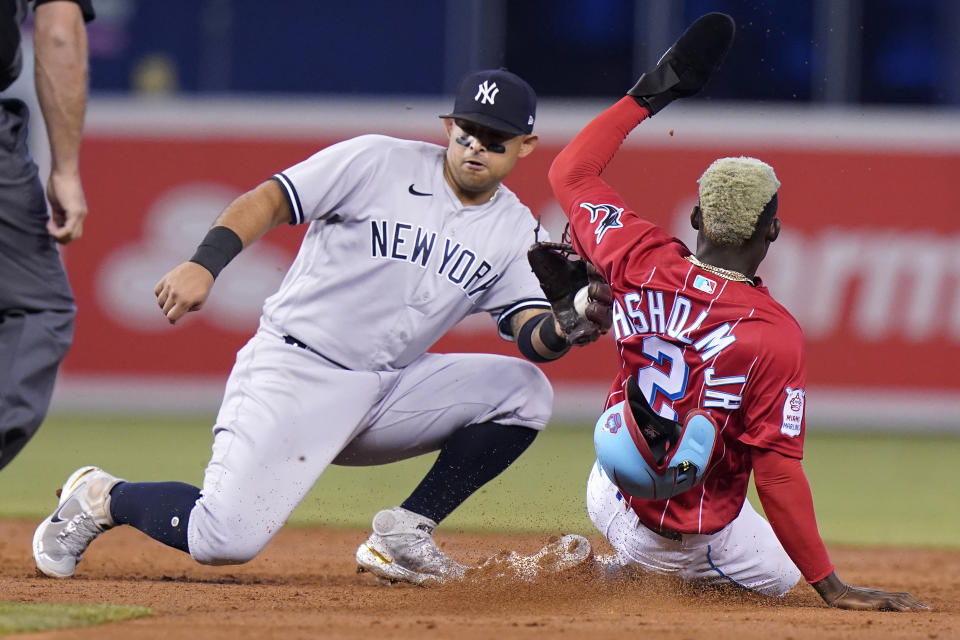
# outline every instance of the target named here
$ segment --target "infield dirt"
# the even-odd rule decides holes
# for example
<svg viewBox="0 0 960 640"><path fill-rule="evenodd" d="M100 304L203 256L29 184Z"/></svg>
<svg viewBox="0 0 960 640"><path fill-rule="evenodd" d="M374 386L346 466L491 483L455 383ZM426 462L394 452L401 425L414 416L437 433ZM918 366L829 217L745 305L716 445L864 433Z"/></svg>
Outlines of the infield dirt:
<svg viewBox="0 0 960 640"><path fill-rule="evenodd" d="M205 567L127 527L109 532L93 543L72 579L56 580L37 576L30 551L34 522L0 521L0 600L31 602L116 603L151 607L156 616L96 627L25 634L17 638L95 638L102 640L137 638L243 639L252 638L454 638L458 640L532 638L669 638L673 640L768 639L874 639L911 638L938 640L960 638L960 550L830 548L839 575L848 583L911 592L934 608L920 613L852 612L827 609L810 587L803 583L777 602L748 594L695 589L661 576L607 583L578 572L532 585L489 581L430 588L378 585L369 574L356 574L353 554L368 532L294 528L283 529L260 556L244 566ZM463 562L478 562L505 548L532 554L550 538L546 535L466 534L440 530L435 537L448 554ZM597 535L590 538L599 551L610 550Z"/></svg>

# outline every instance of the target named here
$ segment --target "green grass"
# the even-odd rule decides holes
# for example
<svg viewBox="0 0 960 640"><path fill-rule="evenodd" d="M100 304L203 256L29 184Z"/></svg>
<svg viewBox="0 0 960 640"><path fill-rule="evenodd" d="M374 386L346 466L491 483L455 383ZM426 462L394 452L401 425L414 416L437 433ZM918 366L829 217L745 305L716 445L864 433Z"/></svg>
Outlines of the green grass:
<svg viewBox="0 0 960 640"><path fill-rule="evenodd" d="M946 435L832 434L816 433L807 436L804 466L812 486L821 533L828 543L960 547L960 511L955 466L960 457L960 437ZM53 492L75 468L94 463L124 478L141 481L178 480L200 485L212 442L209 417L72 417L52 416L20 456L0 474L0 517L42 519L57 503ZM584 509L585 480L593 460L592 439L588 430L554 427L545 431L513 466L469 500L443 524L446 530L561 533L566 532L595 533ZM376 510L402 502L436 457L431 455L375 468L330 467L291 518L290 524L366 528Z"/></svg>
<svg viewBox="0 0 960 640"><path fill-rule="evenodd" d="M84 627L153 615L153 611L145 607L98 604L28 603L4 602L0 601L0 635L74 627Z"/></svg>

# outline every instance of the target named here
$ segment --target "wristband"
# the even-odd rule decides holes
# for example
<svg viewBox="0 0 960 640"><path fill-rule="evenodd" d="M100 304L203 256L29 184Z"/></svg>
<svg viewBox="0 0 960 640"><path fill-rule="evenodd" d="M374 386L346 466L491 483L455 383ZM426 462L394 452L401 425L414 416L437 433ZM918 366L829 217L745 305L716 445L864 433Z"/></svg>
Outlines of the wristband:
<svg viewBox="0 0 960 640"><path fill-rule="evenodd" d="M230 228L223 226L214 226L208 232L194 254L188 261L201 265L211 273L215 279L226 265L243 249L243 243L239 236Z"/></svg>
<svg viewBox="0 0 960 640"><path fill-rule="evenodd" d="M552 316L544 320L540 325L539 332L539 336L542 343L549 351L562 353L569 349L570 345L565 336L560 335L556 331L555 323Z"/></svg>
<svg viewBox="0 0 960 640"><path fill-rule="evenodd" d="M534 347L532 341L533 332L545 318L552 323L552 314L546 312L528 319L521 328L516 338L517 345L520 352L529 360L536 363L545 363L551 361L538 353Z"/></svg>

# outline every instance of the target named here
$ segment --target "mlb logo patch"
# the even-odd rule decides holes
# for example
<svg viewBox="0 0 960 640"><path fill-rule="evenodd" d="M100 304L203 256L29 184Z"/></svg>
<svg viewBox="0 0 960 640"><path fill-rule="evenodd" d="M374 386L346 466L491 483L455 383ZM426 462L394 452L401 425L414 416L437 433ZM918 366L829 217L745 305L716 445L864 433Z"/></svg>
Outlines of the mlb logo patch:
<svg viewBox="0 0 960 640"><path fill-rule="evenodd" d="M791 438L799 436L801 432L805 400L805 391L801 389L793 389L787 386L785 389L786 397L784 402L782 418L781 433L786 436Z"/></svg>
<svg viewBox="0 0 960 640"><path fill-rule="evenodd" d="M714 294L716 287L716 282L701 275L696 275L693 283L693 287L709 294Z"/></svg>

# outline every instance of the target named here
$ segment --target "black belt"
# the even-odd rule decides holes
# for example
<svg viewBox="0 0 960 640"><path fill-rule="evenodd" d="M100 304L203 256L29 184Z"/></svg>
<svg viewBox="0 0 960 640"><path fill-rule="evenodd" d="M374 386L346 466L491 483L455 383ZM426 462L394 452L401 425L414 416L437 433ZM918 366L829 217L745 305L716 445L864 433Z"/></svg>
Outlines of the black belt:
<svg viewBox="0 0 960 640"><path fill-rule="evenodd" d="M283 339L286 344L296 346L312 353L318 356L344 370L349 370L349 368L330 358L321 353L300 340L290 335L284 335Z"/></svg>
<svg viewBox="0 0 960 640"><path fill-rule="evenodd" d="M657 530L647 527L649 529L656 534L667 539L674 541L682 541L683 534L677 531L669 529L663 529Z"/></svg>

